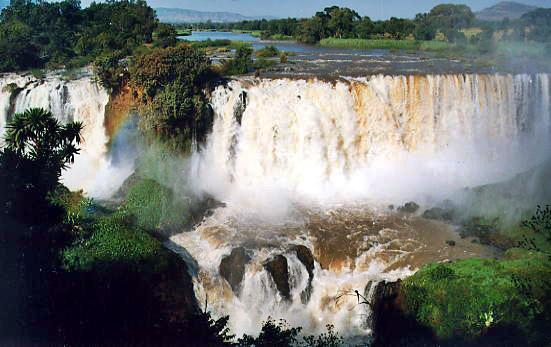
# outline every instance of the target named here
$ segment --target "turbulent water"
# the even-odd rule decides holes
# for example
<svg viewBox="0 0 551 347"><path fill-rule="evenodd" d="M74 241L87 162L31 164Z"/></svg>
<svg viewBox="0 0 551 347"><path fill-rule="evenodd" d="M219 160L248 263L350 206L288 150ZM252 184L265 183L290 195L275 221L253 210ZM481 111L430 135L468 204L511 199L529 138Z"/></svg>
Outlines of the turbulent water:
<svg viewBox="0 0 551 347"><path fill-rule="evenodd" d="M105 118L105 107L109 100L108 93L94 82L89 76L67 81L58 76L51 75L39 80L29 75L25 76L11 74L0 77L0 134L4 133L7 120L16 112L22 112L29 108L38 107L50 110L59 121L63 123L74 121L81 121L84 126L82 137L81 154L76 157L76 162L63 176L64 183L72 189L82 189L95 196L107 196L120 182L122 178L114 179L114 175L109 158L107 145L109 140L104 126ZM118 175L124 176L125 173L117 172Z"/></svg>
<svg viewBox="0 0 551 347"><path fill-rule="evenodd" d="M236 80L214 91L211 102L216 115L211 135L204 147L191 158L189 181L199 195L206 193L224 203L192 231L174 236L168 245L187 259L193 273L197 298L219 315L229 314L232 331L237 334L258 332L261 321L270 316L284 319L308 333L322 332L327 324L335 324L338 331L348 338L368 335L370 331L370 308L359 304L354 289L371 299L376 281L403 278L425 263L474 256L489 257L497 255L494 250L460 238L450 226L387 208L389 204L400 205L412 199L424 206L451 196L459 189L504 180L544 160L549 152L551 135L550 75L458 75L381 76L325 82L316 80ZM106 137L105 108L109 100L107 93L86 76L70 81L53 76L38 80L29 76L3 75L0 79L0 133L12 114L33 106L50 109L61 122L76 120L84 122L82 153L63 179L72 188L84 189L94 196L108 196L130 172L113 168L112 157L129 158L122 143L118 151L108 150L108 144L123 141ZM234 289L219 273L220 262L237 247L243 247L250 261L240 260L245 272ZM289 295L284 295L266 268L266 262L279 255L286 257ZM296 245L308 246L315 259L314 268L308 268L297 252ZM456 247L447 246L446 240L456 240Z"/></svg>
<svg viewBox="0 0 551 347"><path fill-rule="evenodd" d="M326 323L332 323L347 337L369 334L369 307L358 305L356 295L341 295L356 290L369 296L372 281L402 277L424 263L473 256L495 256L492 250L459 238L449 226L390 210L385 206L413 200L426 204L448 197L460 188L504 180L540 162L548 155L551 120L549 74L534 75L459 75L375 76L365 79L345 79L332 83L315 80L237 80L216 90L211 101L216 114L212 133L204 149L194 157L192 180L197 190L208 193L226 204L190 233L183 233L172 238L174 249L194 258L197 296L220 314L230 314L233 332L257 333L261 321L270 315L304 327L307 332L322 332ZM219 274L219 262L238 246L244 247L252 260L246 265L245 275L236 293ZM276 255L285 255L288 263L290 298L284 298L264 265ZM310 248L317 259L309 297L306 301L303 294L310 284L307 268L298 259L293 247L300 244ZM456 240L456 247L447 246L445 240Z"/></svg>

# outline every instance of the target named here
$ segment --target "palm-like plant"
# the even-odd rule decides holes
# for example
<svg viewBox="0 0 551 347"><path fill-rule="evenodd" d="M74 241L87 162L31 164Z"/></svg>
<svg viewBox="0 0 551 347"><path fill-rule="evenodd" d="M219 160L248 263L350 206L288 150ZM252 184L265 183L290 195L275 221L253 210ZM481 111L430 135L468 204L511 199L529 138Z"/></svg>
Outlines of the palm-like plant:
<svg viewBox="0 0 551 347"><path fill-rule="evenodd" d="M60 124L49 111L38 108L31 108L22 113L16 113L11 121L7 126L6 141L7 148L13 151L20 156L35 161L45 163L49 166L58 167L59 172L70 164L74 162L74 157L79 153L79 149L75 146L80 144L82 140L80 134L83 128L82 123L78 122L69 123L65 125Z"/></svg>
<svg viewBox="0 0 551 347"><path fill-rule="evenodd" d="M82 123L75 122L64 125L55 119L51 112L43 109L34 108L14 115L6 128L5 147L0 152L0 213L6 213L28 222L47 219L49 207L48 194L58 187L62 170L66 169L68 165L74 162L74 158L79 152L78 146L82 141L80 133L83 127Z"/></svg>

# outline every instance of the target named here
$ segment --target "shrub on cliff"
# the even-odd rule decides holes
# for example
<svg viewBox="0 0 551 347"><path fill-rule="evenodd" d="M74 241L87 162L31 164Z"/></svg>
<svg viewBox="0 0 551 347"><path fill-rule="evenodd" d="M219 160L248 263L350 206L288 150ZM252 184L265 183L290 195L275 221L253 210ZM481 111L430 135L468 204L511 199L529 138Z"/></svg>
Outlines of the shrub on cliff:
<svg viewBox="0 0 551 347"><path fill-rule="evenodd" d="M38 223L47 224L46 221L55 221L58 216L49 200L49 195L60 185L59 181L63 170L74 161L75 156L80 152L77 146L81 140L80 133L82 129L82 124L78 122L62 125L54 117L51 112L41 109L29 109L22 113L15 114L7 126L6 141L6 146L0 150L0 213L13 217L26 224Z"/></svg>
<svg viewBox="0 0 551 347"><path fill-rule="evenodd" d="M161 257L162 245L144 231L132 225L132 218L126 213L117 213L111 216L100 218L92 225L89 236L77 241L74 245L63 252L63 259L64 267L70 271L95 271L99 273L112 271L116 268L123 268L133 271L149 273L155 273L162 264L158 263L156 258Z"/></svg>
<svg viewBox="0 0 551 347"><path fill-rule="evenodd" d="M210 61L203 52L186 45L176 47L162 48L155 49L149 53L137 56L130 66L130 85L139 93L140 128L147 132L156 134L166 139L177 139L183 149L189 150L193 141L200 141L204 140L212 122L212 116L208 101L204 91L209 88L217 77L212 71Z"/></svg>
<svg viewBox="0 0 551 347"><path fill-rule="evenodd" d="M496 260L467 259L448 264L430 264L403 282L403 290L405 310L422 324L431 328L440 339L447 339L459 337L468 339L478 337L490 330L505 327L516 327L534 344L540 337L541 327L551 322L550 310L551 302L549 297L551 268L549 261L543 254L529 253L513 249L508 252L508 259L500 261Z"/></svg>
<svg viewBox="0 0 551 347"><path fill-rule="evenodd" d="M154 231L161 231L180 230L187 219L187 215L189 208L184 202L175 197L171 190L150 179L142 179L130 188L124 205L124 209L135 217L137 225L147 230Z"/></svg>

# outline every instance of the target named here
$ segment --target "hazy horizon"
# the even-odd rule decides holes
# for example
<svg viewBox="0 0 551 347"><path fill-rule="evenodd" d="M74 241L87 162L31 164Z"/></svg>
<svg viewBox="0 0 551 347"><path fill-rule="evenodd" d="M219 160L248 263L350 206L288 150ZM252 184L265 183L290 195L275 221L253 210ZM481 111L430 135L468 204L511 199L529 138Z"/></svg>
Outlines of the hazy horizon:
<svg viewBox="0 0 551 347"><path fill-rule="evenodd" d="M299 17L310 17L317 11L328 6L337 5L352 8L364 16L368 16L374 19L385 19L393 16L398 17L411 18L420 12L426 12L436 5L443 3L455 3L466 4L476 11L495 5L500 0L459 0L455 1L437 0L419 0L414 2L410 0L309 0L303 1L299 4L294 0L264 0L260 5L258 0L213 0L207 1L179 0L152 0L147 2L153 7L181 8L200 11L237 13L247 16ZM551 7L551 0L518 0L517 2L534 6ZM88 5L90 1L83 1L83 5Z"/></svg>

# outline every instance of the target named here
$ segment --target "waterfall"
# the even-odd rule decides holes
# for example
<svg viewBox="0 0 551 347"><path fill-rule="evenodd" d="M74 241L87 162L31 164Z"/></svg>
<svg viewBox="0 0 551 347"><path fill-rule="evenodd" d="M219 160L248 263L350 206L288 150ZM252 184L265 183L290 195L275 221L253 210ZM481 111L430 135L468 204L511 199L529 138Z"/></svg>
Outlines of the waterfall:
<svg viewBox="0 0 551 347"><path fill-rule="evenodd" d="M216 88L211 101L215 114L213 129L204 148L193 157L192 181L197 190L209 193L225 204L193 230L171 238L175 251L181 245L196 260L195 290L201 302L208 298L210 308L218 315L230 315L232 332L255 334L266 317L283 318L308 334L324 332L325 324L333 324L347 339L370 334L372 314L370 305L358 305L355 289L368 300L372 300L377 284L406 277L423 264L469 257L495 257L493 250L460 238L448 225L388 211L387 205L402 203L412 199L422 204L437 201L462 188L504 180L545 160L549 154L551 135L550 75L482 75L458 75L378 76L329 82L314 80L266 79L262 80L240 79ZM245 267L239 290L235 291L222 276L219 266L238 246L247 250L251 260ZM264 264L280 254L287 259L290 295L285 299ZM308 246L316 259L308 301L301 295L310 282L308 270L292 250L298 244ZM448 247L446 240L455 240L456 246Z"/></svg>
<svg viewBox="0 0 551 347"><path fill-rule="evenodd" d="M104 127L105 115L105 107L109 100L109 94L87 75L71 80L65 80L56 75L49 75L41 80L28 75L23 76L12 74L0 76L0 136L4 131L6 123L13 113L22 112L29 108L38 107L50 110L59 121L63 123L74 121L80 121L84 125L82 136L81 153L76 157L75 162L68 171L63 174L62 180L70 189L83 189L93 195L101 195L107 192L104 186L107 181L103 180L100 186L97 182L98 175L105 175L105 171L109 169L108 150L107 145L109 140Z"/></svg>
<svg viewBox="0 0 551 347"><path fill-rule="evenodd" d="M412 199L438 192L442 195L456 189L502 180L537 163L548 153L550 135L550 74L533 75L461 75L375 76L363 79L351 79L332 83L315 80L289 80L235 81L216 90L212 102L216 115L212 134L199 162L198 184L205 190L225 201L251 196L258 205L258 191L275 193L301 200L356 200L360 198L389 199Z"/></svg>

